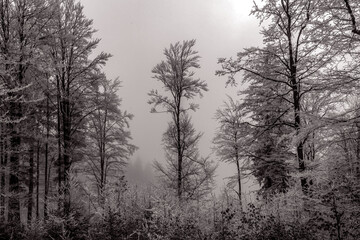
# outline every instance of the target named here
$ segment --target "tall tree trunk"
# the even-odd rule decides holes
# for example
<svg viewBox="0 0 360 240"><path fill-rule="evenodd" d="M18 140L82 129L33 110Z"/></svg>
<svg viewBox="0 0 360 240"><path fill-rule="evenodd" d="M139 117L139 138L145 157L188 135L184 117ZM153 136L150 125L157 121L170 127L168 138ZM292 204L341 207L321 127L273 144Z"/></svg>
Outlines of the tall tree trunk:
<svg viewBox="0 0 360 240"><path fill-rule="evenodd" d="M32 221L33 203L33 199L34 181L34 143L30 143L29 158L29 166L30 164L28 171L29 179L28 188L28 201L27 218L28 226L30 226Z"/></svg>
<svg viewBox="0 0 360 240"><path fill-rule="evenodd" d="M300 88L298 83L295 83L293 87L293 91L294 109L294 113L295 125L296 135L300 134L301 125L300 110L301 112L300 105L300 98L298 88ZM299 164L299 172L301 173L305 171L306 167L305 168L304 153L304 144L303 140L299 140L299 142L296 147L298 164ZM307 180L305 177L301 177L301 185L303 193L307 194L308 192L308 185Z"/></svg>
<svg viewBox="0 0 360 240"><path fill-rule="evenodd" d="M358 123L356 123L357 136L356 147L356 156L355 167L354 171L352 168L351 170L355 172L355 177L356 175L359 179L360 177L360 124Z"/></svg>
<svg viewBox="0 0 360 240"><path fill-rule="evenodd" d="M290 73L289 82L291 83L293 98L294 120L295 131L297 136L300 134L301 124L301 118L300 114L301 110L300 103L300 84L297 78L297 62L296 55L293 48L294 48L292 41L293 41L293 38L291 30L292 26L292 20L291 15L287 11L288 21L287 36L288 40L289 54L289 63ZM301 139L296 147L298 166L299 164L299 172L301 173L305 170L304 151L304 143ZM305 177L301 177L301 185L303 193L307 194L308 188L307 180ZM285 10L288 11L288 9Z"/></svg>
<svg viewBox="0 0 360 240"><path fill-rule="evenodd" d="M105 157L106 133L107 113L107 108L105 108L104 115L104 119L102 123L100 109L98 112L99 114L99 120L101 132L100 130L100 155L101 173L100 182L101 180L100 187L100 203L103 207L105 201L104 190L105 190L106 180L106 155Z"/></svg>
<svg viewBox="0 0 360 240"><path fill-rule="evenodd" d="M105 164L104 147L104 143L105 139L104 138L105 128L104 124L106 124L104 120L104 122L102 122L101 117L101 112L99 108L98 113L99 133L99 144L100 164L100 175L99 194L99 198L98 196L99 203L102 207L103 206L104 200L104 178Z"/></svg>
<svg viewBox="0 0 360 240"><path fill-rule="evenodd" d="M21 139L19 135L19 123L16 123L17 120L21 118L21 105L13 101L10 104L10 109L11 123L8 124L10 132L10 167L9 186L9 190L10 194L9 199L9 205L8 218L9 222L13 222L18 223L20 222L20 195L19 197L20 192L19 171L19 154L21 143ZM11 96L13 98L15 97Z"/></svg>
<svg viewBox="0 0 360 240"><path fill-rule="evenodd" d="M3 186L3 177L5 172L4 159L4 140L3 125L4 124L0 123L0 212L0 221L4 222L4 214L3 216L4 203L3 199L4 195L5 186Z"/></svg>
<svg viewBox="0 0 360 240"><path fill-rule="evenodd" d="M1 166L0 185L1 189L0 194L0 220L1 222L5 222L5 204L6 186L5 181L6 177L7 157L6 150L7 152L6 145L6 140L5 133L6 129L5 128L5 124L1 123L0 124L1 130L0 135L1 133L0 140L0 150Z"/></svg>
<svg viewBox="0 0 360 240"><path fill-rule="evenodd" d="M60 200L59 198L58 202L58 210L61 211L62 203L61 197L62 195L62 157L61 138L61 106L60 108L61 103L60 98L61 98L60 87L60 81L58 77L57 79L57 126L58 154L58 192Z"/></svg>
<svg viewBox="0 0 360 240"><path fill-rule="evenodd" d="M240 161L238 145L238 136L237 131L238 127L236 123L233 123L232 126L233 129L237 129L236 130L234 134L234 144L235 158L237 169L238 190L238 194L240 210L242 211L242 197L241 180L241 174Z"/></svg>
<svg viewBox="0 0 360 240"><path fill-rule="evenodd" d="M39 197L40 179L40 150L41 144L40 146L40 141L38 141L37 146L36 163L36 219L39 219Z"/></svg>
<svg viewBox="0 0 360 240"><path fill-rule="evenodd" d="M44 180L44 219L46 220L48 216L48 190L49 186L48 179L49 179L48 174L48 142L47 142L46 141L45 150L45 159ZM47 140L48 141L48 138Z"/></svg>
<svg viewBox="0 0 360 240"><path fill-rule="evenodd" d="M178 156L177 183L177 192L179 200L181 200L182 196L182 162L183 158L182 160L183 153L182 155L181 133L180 112L181 103L180 102L181 99L180 98L178 101L176 116L175 122L177 129L177 146Z"/></svg>
<svg viewBox="0 0 360 240"><path fill-rule="evenodd" d="M69 100L65 98L62 102L63 124L63 131L64 153L63 157L64 161L64 211L65 215L69 215L70 213L70 201L71 203L70 194L70 169L71 165L70 156L70 148L71 132L70 111L70 107Z"/></svg>
<svg viewBox="0 0 360 240"><path fill-rule="evenodd" d="M289 71L288 81L291 86L292 90L293 102L292 104L294 112L294 127L296 132L296 136L299 136L301 128L301 99L301 87L300 83L298 79L298 71L297 67L298 61L298 53L299 47L298 42L293 43L294 39L299 39L302 33L306 26L306 24L302 27L298 34L298 36L294 36L293 28L294 22L293 16L290 10L291 9L291 5L289 1L282 1L282 9L286 15L286 28L283 30L287 32L286 33L288 48L288 63L287 67ZM301 173L305 171L304 150L304 140L300 140L296 147L297 156L297 160L299 167L299 172ZM301 177L301 185L303 193L307 195L308 189L308 185L306 177ZM309 18L310 14L307 14L307 18Z"/></svg>
<svg viewBox="0 0 360 240"><path fill-rule="evenodd" d="M105 183L104 185L105 175L105 163L104 154L103 147L104 149L103 141L100 140L100 176L99 193L99 202L102 207L104 203L104 191Z"/></svg>
<svg viewBox="0 0 360 240"><path fill-rule="evenodd" d="M237 172L238 188L238 194L240 210L243 211L242 204L242 196L241 179L241 171L240 164L239 160L240 162L238 151L237 145L235 148L236 154L236 160Z"/></svg>
<svg viewBox="0 0 360 240"><path fill-rule="evenodd" d="M44 218L46 221L48 214L48 189L49 185L48 180L48 147L50 127L50 120L49 101L49 96L47 96L46 109L46 133L45 152L45 167L44 171L45 175L44 184Z"/></svg>

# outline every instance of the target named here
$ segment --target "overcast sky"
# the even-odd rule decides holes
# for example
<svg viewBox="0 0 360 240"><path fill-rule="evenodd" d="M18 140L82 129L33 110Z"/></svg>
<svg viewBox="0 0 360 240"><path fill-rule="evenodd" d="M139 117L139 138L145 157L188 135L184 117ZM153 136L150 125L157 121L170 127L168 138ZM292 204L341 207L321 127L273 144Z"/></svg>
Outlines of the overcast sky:
<svg viewBox="0 0 360 240"><path fill-rule="evenodd" d="M155 159L161 161L164 157L161 142L162 134L166 129L170 116L163 114L151 114L147 93L152 89L161 89L161 84L152 78L151 69L164 58L163 49L178 41L196 39L195 50L199 51L201 69L197 70L195 76L207 82L210 91L205 93L203 98L194 100L200 104L200 109L191 114L196 129L204 133L203 137L200 143L200 151L203 156L211 154L212 140L218 124L214 119L214 113L223 103L227 95L236 97L237 89L232 87L225 88L226 79L215 76L215 71L219 69L217 58L234 56L245 47L256 46L261 44L259 21L253 16L249 16L253 1L249 0L91 0L81 0L86 16L94 21L93 27L98 30L94 37L102 39L97 51L104 51L113 55L104 70L109 78L119 77L122 82L122 87L119 94L123 101L122 109L131 112L135 116L131 124L131 129L133 141L139 148L131 160L140 159L146 166ZM218 169L217 176L218 186L223 184L223 178L231 175L235 166L221 164ZM212 155L213 159L216 160L216 156Z"/></svg>

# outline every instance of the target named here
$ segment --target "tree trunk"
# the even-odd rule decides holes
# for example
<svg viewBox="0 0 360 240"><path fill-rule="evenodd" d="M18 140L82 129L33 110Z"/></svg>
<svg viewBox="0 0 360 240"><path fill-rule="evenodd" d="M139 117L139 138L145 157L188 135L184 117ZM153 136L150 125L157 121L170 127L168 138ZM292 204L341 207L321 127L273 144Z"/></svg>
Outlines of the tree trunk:
<svg viewBox="0 0 360 240"><path fill-rule="evenodd" d="M288 30L289 52L289 57L290 77L289 81L290 81L292 88L293 98L294 120L294 124L297 137L300 133L301 125L301 120L300 113L301 109L300 104L300 84L297 79L297 67L296 65L297 61L294 56L292 40L291 27L291 19L289 14L288 21L288 25L289 23ZM304 144L302 140L300 140L296 147L297 156L297 160L299 165L299 173L305 171L304 152L303 148ZM307 179L301 176L301 185L303 193L307 193L308 188Z"/></svg>
<svg viewBox="0 0 360 240"><path fill-rule="evenodd" d="M175 122L177 129L177 145L178 155L178 159L177 186L177 192L179 200L181 200L182 196L182 151L181 136L181 132L180 113L180 108L181 106L180 99L179 97L177 108L178 108L176 114L176 122Z"/></svg>
<svg viewBox="0 0 360 240"><path fill-rule="evenodd" d="M11 222L19 222L20 220L20 202L19 189L20 191L19 182L19 155L18 153L21 141L19 137L16 136L12 136L10 143L11 150L10 161L10 167L9 186L9 190L10 194L9 199L9 205L8 220ZM15 135L16 131L13 131L13 134Z"/></svg>
<svg viewBox="0 0 360 240"><path fill-rule="evenodd" d="M39 197L40 173L40 141L38 141L37 146L36 164L36 219L39 219Z"/></svg>
<svg viewBox="0 0 360 240"><path fill-rule="evenodd" d="M104 196L105 178L105 161L104 150L103 152L104 146L103 141L100 140L100 176L99 193L99 202L102 207L104 204Z"/></svg>
<svg viewBox="0 0 360 240"><path fill-rule="evenodd" d="M5 222L5 204L6 186L5 181L6 177L7 157L6 150L7 152L6 145L6 140L7 142L4 132L5 134L6 129L5 128L5 124L1 123L0 124L1 130L0 135L1 133L0 140L0 150L1 166L0 185L1 189L0 196L0 220L1 222Z"/></svg>
<svg viewBox="0 0 360 240"><path fill-rule="evenodd" d="M296 134L298 137L300 130L301 126L300 109L300 102L299 93L297 89L298 88L298 84L297 83L293 90L294 98L294 106L295 124ZM303 148L304 144L302 140L299 140L299 142L296 148L297 152L297 158L299 166L299 172L301 173L305 171L304 150ZM308 185L307 180L305 177L301 177L301 185L303 193L307 194L308 190Z"/></svg>
<svg viewBox="0 0 360 240"><path fill-rule="evenodd" d="M65 215L69 215L70 213L70 169L71 165L70 156L70 148L71 132L70 111L70 104L68 99L64 99L62 102L63 125L63 130L64 152L63 158L64 162L64 211Z"/></svg>
<svg viewBox="0 0 360 240"><path fill-rule="evenodd" d="M34 144L32 143L30 143L29 158L29 166L30 164L28 171L29 178L28 189L28 206L27 218L28 226L30 226L32 221L33 202L33 198L34 182Z"/></svg>
<svg viewBox="0 0 360 240"><path fill-rule="evenodd" d="M104 115L104 120L102 123L101 119L101 115L99 110L98 114L99 112L99 122L101 131L100 132L100 162L101 166L100 189L100 202L101 206L103 206L105 201L104 191L106 183L106 155L105 151L106 145L106 133L107 113L107 108L105 108Z"/></svg>
<svg viewBox="0 0 360 240"><path fill-rule="evenodd" d="M10 167L9 186L9 190L10 194L9 199L9 205L8 218L9 222L20 223L20 199L19 192L20 194L19 171L19 154L21 143L21 139L19 133L19 123L14 122L21 118L21 105L13 101L10 104L10 114L12 122L8 124L10 132ZM13 93L10 97L14 98Z"/></svg>
<svg viewBox="0 0 360 240"><path fill-rule="evenodd" d="M62 195L62 157L61 138L61 113L60 100L61 96L60 89L60 81L58 77L57 78L57 126L58 154L58 158L57 162L58 166L58 192L59 196L58 205L58 210L61 211L62 203L61 197Z"/></svg>
<svg viewBox="0 0 360 240"><path fill-rule="evenodd" d="M298 88L298 84L297 83L293 90L294 98L294 106L295 124L296 134L298 137L300 130L301 126L300 109L300 102L299 93L297 89ZM304 151L303 146L304 148L304 144L302 140L299 140L299 142L296 148L297 152L297 158L299 166L299 172L301 173L305 171ZM306 194L308 193L308 185L307 180L305 177L301 177L301 185L303 193Z"/></svg>
<svg viewBox="0 0 360 240"><path fill-rule="evenodd" d="M48 179L48 148L50 125L50 121L49 102L49 96L47 96L46 109L46 133L45 152L45 166L44 173L45 177L44 182L44 218L46 221L48 214L48 184L49 186Z"/></svg>
<svg viewBox="0 0 360 240"><path fill-rule="evenodd" d="M48 185L49 187L48 178L49 178L48 175L48 142L47 142L46 141L45 150L45 159L44 180L44 218L46 221L48 214ZM47 140L48 141L48 138Z"/></svg>
<svg viewBox="0 0 360 240"><path fill-rule="evenodd" d="M354 170L352 169L353 172L355 169L355 176L359 178L360 178L360 124L358 123L356 123L357 136L356 147L356 155L355 168Z"/></svg>
<svg viewBox="0 0 360 240"><path fill-rule="evenodd" d="M295 47L293 44L293 31L292 33L293 23L292 14L289 12L290 10L289 2L286 2L286 7L284 4L282 9L286 12L287 20L286 32L289 50L288 54L289 58L289 63L288 67L290 71L289 82L291 85L293 97L294 122L295 132L296 130L296 136L299 136L301 127L301 118L300 114L301 110L300 103L301 99L300 98L300 93L301 89L300 83L297 78L298 78L297 73L297 65L298 61L297 57L298 43L295 43ZM296 147L298 166L299 164L299 172L301 173L305 171L304 150L304 144L303 140L300 140ZM306 194L308 190L307 178L301 177L301 185L303 193ZM302 30L298 33L301 34ZM296 37L300 38L300 35Z"/></svg>
<svg viewBox="0 0 360 240"><path fill-rule="evenodd" d="M241 176L240 159L239 155L238 142L238 134L237 130L238 127L236 123L232 123L234 124L232 126L235 131L234 136L234 142L235 158L237 169L238 190L238 194L240 210L242 211L242 201Z"/></svg>
<svg viewBox="0 0 360 240"><path fill-rule="evenodd" d="M177 183L177 187L178 193L177 191L178 197L181 201L182 193L182 158L181 154L178 154L178 174Z"/></svg>
<svg viewBox="0 0 360 240"><path fill-rule="evenodd" d="M238 155L238 151L237 147L235 148L236 152L236 158L237 172L238 188L238 194L240 210L243 211L242 204L242 196L241 179L241 173L240 162L239 162L240 160Z"/></svg>

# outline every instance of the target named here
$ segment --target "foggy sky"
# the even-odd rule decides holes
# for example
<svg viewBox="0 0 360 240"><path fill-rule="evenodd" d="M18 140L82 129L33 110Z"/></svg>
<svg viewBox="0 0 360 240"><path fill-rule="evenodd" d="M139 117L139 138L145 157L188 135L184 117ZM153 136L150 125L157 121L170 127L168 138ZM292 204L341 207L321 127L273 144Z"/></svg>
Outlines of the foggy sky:
<svg viewBox="0 0 360 240"><path fill-rule="evenodd" d="M218 125L214 119L214 113L223 103L228 95L235 97L239 87L225 87L226 78L221 78L214 75L221 67L216 63L219 57L233 57L245 47L257 46L261 44L259 21L253 16L249 16L252 5L252 0L91 0L81 0L86 17L94 20L93 27L98 30L94 37L102 39L96 51L104 51L113 55L104 70L109 79L117 77L122 81L122 87L119 92L119 96L123 99L122 109L134 114L134 118L130 123L133 142L139 149L130 160L140 159L146 166L155 159L160 161L165 158L161 143L162 134L166 129L170 116L166 114L150 114L150 107L147 103L148 99L147 93L152 89L161 89L162 85L152 78L151 69L164 58L163 50L178 41L196 39L197 42L194 49L199 52L201 69L196 70L195 77L205 80L208 85L209 91L204 93L204 98L193 100L200 105L200 109L195 112L191 112L192 119L196 129L204 133L200 143L200 152L203 157L211 153L212 139ZM218 186L223 185L223 178L233 174L235 165L221 164L217 171L217 180ZM216 160L214 153L211 157Z"/></svg>

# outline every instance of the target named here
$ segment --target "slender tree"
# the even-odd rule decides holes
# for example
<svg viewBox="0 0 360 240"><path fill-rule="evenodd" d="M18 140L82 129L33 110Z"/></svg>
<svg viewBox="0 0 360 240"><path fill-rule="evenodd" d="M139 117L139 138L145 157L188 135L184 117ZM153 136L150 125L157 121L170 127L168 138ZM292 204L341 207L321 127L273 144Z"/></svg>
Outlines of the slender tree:
<svg viewBox="0 0 360 240"><path fill-rule="evenodd" d="M235 177L238 188L239 189L234 191L236 192L239 200L240 209L242 209L242 190L241 186L242 170L242 163L241 161L244 156L244 151L242 151L242 147L247 134L244 130L244 126L249 127L242 119L243 115L242 110L239 102L235 102L232 98L229 97L229 101L224 104L223 108L216 110L215 118L220 125L215 135L213 142L215 146L215 151L220 160L226 162L231 163L235 163L237 172ZM233 179L230 183L234 182Z"/></svg>
<svg viewBox="0 0 360 240"><path fill-rule="evenodd" d="M153 90L149 93L150 99L148 103L154 106L151 111L156 112L160 111L170 113L176 132L177 170L177 195L180 200L182 196L183 184L183 156L184 149L187 143L182 141L181 137L183 129L181 127L181 117L188 109L195 111L199 106L191 102L187 107L185 101L192 99L198 95L202 96L202 91L207 91L207 84L203 81L194 78L194 74L193 69L200 68L199 61L200 56L197 53L193 48L195 44L195 39L181 43L171 44L169 49L165 49L164 53L166 60L156 65L152 71L155 75L153 77L163 84L165 91L169 96L160 93L156 90Z"/></svg>
<svg viewBox="0 0 360 240"><path fill-rule="evenodd" d="M95 178L95 181L98 192L98 199L101 206L104 206L105 196L105 191L109 183L114 182L123 170L126 162L136 149L134 145L130 143L131 137L129 129L128 131L129 123L133 116L125 111L120 110L121 100L116 94L120 87L120 80L109 80L104 76L93 99L94 103L98 108L90 114L87 129L88 129L87 146L85 151L88 159L86 164L90 169L90 175Z"/></svg>

